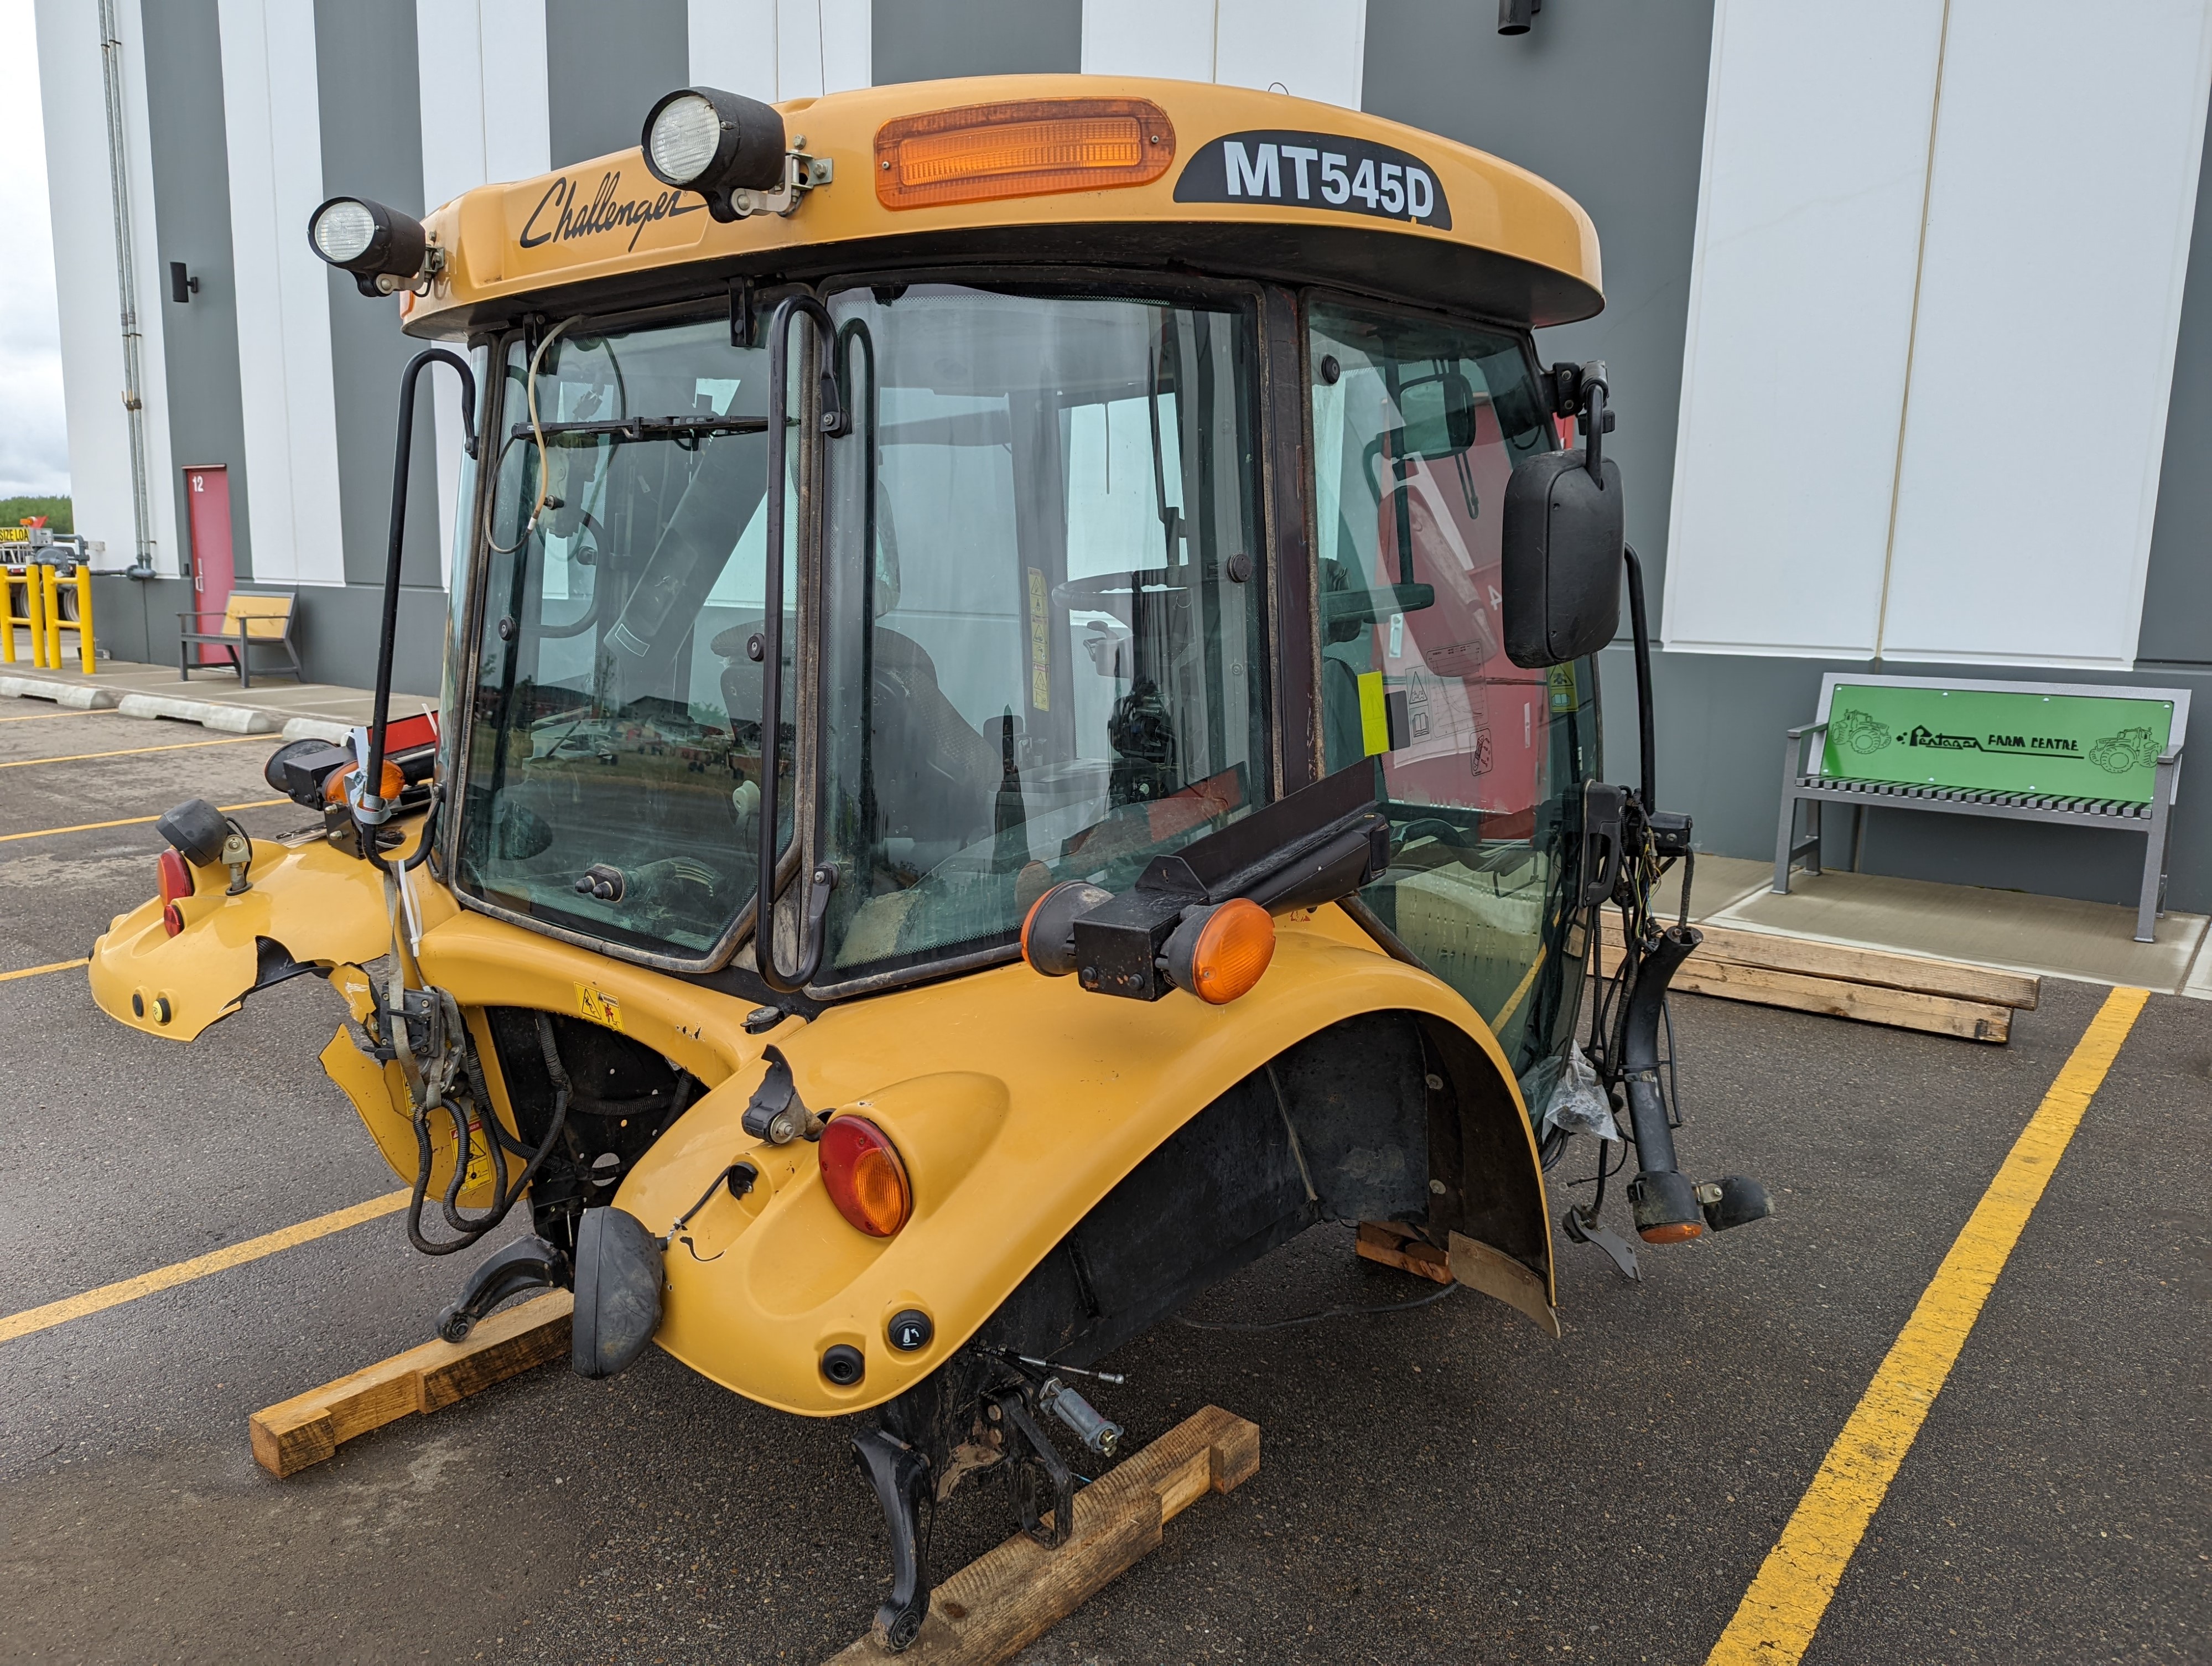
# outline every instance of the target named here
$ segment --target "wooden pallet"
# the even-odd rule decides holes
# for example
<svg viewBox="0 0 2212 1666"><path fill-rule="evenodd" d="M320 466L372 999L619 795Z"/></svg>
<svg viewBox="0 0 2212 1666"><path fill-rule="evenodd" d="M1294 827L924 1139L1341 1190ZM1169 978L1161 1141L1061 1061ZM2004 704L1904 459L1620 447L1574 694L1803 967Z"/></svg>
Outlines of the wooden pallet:
<svg viewBox="0 0 2212 1666"><path fill-rule="evenodd" d="M2006 1043L2014 1010L2033 1010L2039 1001L2039 979L2034 976L1915 956L1716 926L1700 926L1704 942L1675 973L1672 989L1840 1017L1992 1043ZM1620 917L1608 910L1601 970L1609 976L1620 964Z"/></svg>
<svg viewBox="0 0 2212 1666"><path fill-rule="evenodd" d="M1258 1473L1259 1426L1208 1405L1075 1495L1073 1536L1055 1550L1018 1534L935 1587L922 1629L911 1648L894 1657L869 1636L836 1656L831 1666L896 1662L902 1666L996 1666L1018 1653L1160 1543L1164 1524L1209 1492L1226 1493Z"/></svg>
<svg viewBox="0 0 2212 1666"><path fill-rule="evenodd" d="M1362 1222L1358 1225L1353 1248L1358 1256L1411 1273L1442 1285L1454 1282L1447 1254L1413 1235L1411 1229L1394 1222Z"/></svg>
<svg viewBox="0 0 2212 1666"><path fill-rule="evenodd" d="M459 1345L434 1341L253 1414L248 1427L254 1457L271 1474L282 1479L332 1456L340 1444L410 1414L429 1414L521 1371L568 1353L573 1298L569 1292L556 1291L489 1316Z"/></svg>

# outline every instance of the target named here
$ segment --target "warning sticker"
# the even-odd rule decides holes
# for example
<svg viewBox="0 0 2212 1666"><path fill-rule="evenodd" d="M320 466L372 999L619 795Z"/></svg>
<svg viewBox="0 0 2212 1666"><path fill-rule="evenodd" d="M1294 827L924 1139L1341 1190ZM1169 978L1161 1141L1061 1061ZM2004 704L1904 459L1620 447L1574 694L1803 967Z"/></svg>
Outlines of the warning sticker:
<svg viewBox="0 0 2212 1666"><path fill-rule="evenodd" d="M577 1012L583 1018L618 1032L626 1032L618 999L595 985L579 982L574 984Z"/></svg>

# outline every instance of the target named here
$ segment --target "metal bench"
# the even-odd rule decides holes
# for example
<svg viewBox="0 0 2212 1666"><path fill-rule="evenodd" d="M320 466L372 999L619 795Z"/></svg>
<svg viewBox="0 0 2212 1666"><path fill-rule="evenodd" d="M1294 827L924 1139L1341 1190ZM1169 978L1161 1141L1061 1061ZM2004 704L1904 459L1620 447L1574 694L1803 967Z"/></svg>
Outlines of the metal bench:
<svg viewBox="0 0 2212 1666"><path fill-rule="evenodd" d="M1820 873L1820 815L1825 802L1988 816L2130 831L2147 838L2135 940L2154 942L2154 919L2163 911L2168 824L2178 782L2190 697L2188 690L2130 686L2002 683L1827 673L1814 723L1787 729L1773 891L1787 895L1794 865ZM1798 804L1805 805L1805 837L1795 836Z"/></svg>
<svg viewBox="0 0 2212 1666"><path fill-rule="evenodd" d="M224 648L239 675L241 690L252 687L248 648L281 648L290 660L289 673L300 682L305 680L293 637L295 599L289 595L234 591L224 605L219 631L204 632L197 629L198 622L217 617L211 611L180 612L179 681L189 681L191 648L195 645Z"/></svg>

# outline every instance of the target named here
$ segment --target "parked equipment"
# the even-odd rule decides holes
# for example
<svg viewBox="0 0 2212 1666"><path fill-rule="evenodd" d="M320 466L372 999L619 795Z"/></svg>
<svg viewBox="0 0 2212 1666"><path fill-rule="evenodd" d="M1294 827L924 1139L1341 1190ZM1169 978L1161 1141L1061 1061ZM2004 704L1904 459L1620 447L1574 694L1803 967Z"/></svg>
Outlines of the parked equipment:
<svg viewBox="0 0 2212 1666"><path fill-rule="evenodd" d="M1346 1219L1558 1333L1546 1174L1578 1132L1638 1149L1628 1196L1644 1243L1674 1243L1765 1214L1755 1181L1693 1181L1676 1163L1663 994L1698 933L1654 917L1652 886L1690 851L1688 818L1656 809L1644 593L1623 526L1605 368L1538 365L1530 331L1600 309L1595 234L1567 198L1491 156L1357 112L1230 87L1043 76L879 88L777 109L712 88L681 89L653 106L638 150L466 197L419 222L356 198L317 210L313 246L429 338L404 377L374 723L344 748L295 743L270 777L325 816L325 839L255 843L185 806L155 901L118 921L93 952L94 994L121 1022L188 1041L258 988L307 971L327 977L348 1010L321 1058L412 1192L408 1232L428 1254L464 1252L527 1200L531 1231L489 1259L434 1322L453 1344L514 1293L572 1288L571 1364L600 1378L655 1344L733 1391L801 1416L855 1415L854 1456L885 1512L894 1570L876 1636L903 1649L930 1610L922 1509L977 1474L1000 1476L1027 1533L1064 1541L1079 1475L1122 1446L1101 1357L1317 1220ZM416 386L434 358L459 371L474 487L460 523L443 726L409 738L387 719ZM1624 573L1632 601L1645 775L1638 790L1602 782L1595 654L1615 635ZM1570 1233L1607 1232L1594 1205L1570 1211ZM1601 980L1596 943L1620 937L1619 970Z"/></svg>

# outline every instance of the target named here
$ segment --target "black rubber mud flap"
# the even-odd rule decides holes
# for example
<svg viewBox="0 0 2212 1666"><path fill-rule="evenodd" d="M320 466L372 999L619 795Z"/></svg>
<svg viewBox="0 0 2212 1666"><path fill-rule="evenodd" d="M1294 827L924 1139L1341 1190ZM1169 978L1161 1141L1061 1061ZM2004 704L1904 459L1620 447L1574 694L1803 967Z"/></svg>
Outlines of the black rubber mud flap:
<svg viewBox="0 0 2212 1666"><path fill-rule="evenodd" d="M616 1375L632 1365L650 1341L661 1322L663 1274L660 1243L635 1216L616 1207L586 1208L578 1225L574 1265L574 1306L572 1324L572 1367L580 1377L601 1378Z"/></svg>

